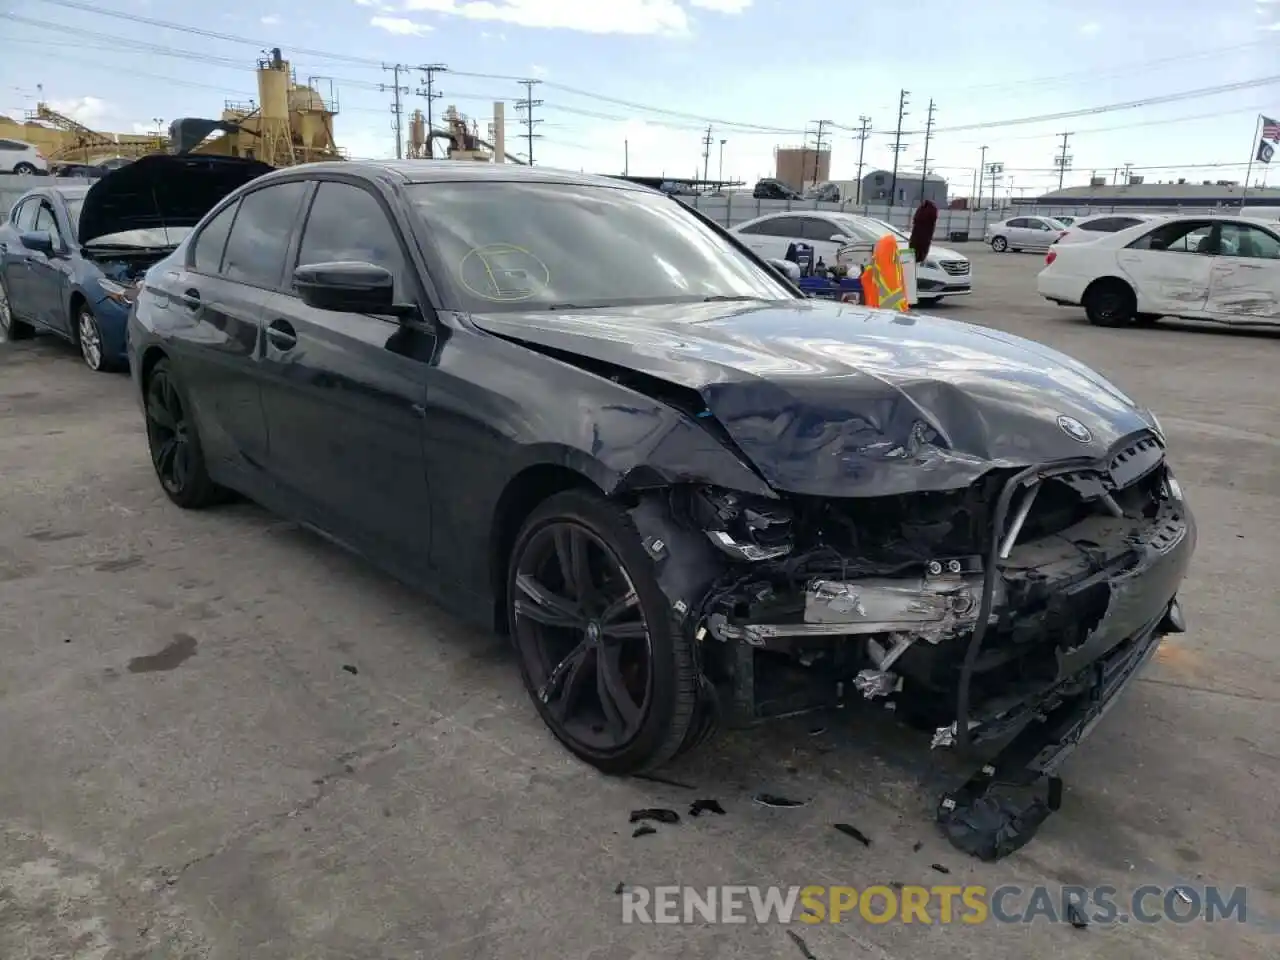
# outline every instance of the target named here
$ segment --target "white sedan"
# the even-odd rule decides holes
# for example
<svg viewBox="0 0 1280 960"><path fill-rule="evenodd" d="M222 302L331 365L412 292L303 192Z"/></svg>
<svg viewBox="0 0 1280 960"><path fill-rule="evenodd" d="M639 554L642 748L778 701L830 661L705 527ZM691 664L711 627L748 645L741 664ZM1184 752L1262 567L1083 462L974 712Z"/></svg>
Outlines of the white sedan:
<svg viewBox="0 0 1280 960"><path fill-rule="evenodd" d="M1068 227L1067 231L1054 241L1054 246L1090 242L1098 239L1101 235L1118 232L1143 223L1161 219L1160 216L1145 214L1116 214L1112 213L1078 217L1069 222L1067 218L1054 217Z"/></svg>
<svg viewBox="0 0 1280 960"><path fill-rule="evenodd" d="M1241 216L1162 217L1102 237L1089 243L1052 246L1036 282L1040 295L1060 305L1083 306L1090 323L1107 328L1152 323L1164 316L1214 321L1236 325L1280 325L1280 223Z"/></svg>
<svg viewBox="0 0 1280 960"><path fill-rule="evenodd" d="M872 244L885 234L890 233L897 237L900 251L909 248L909 237L887 222L859 215L813 211L787 211L762 216L732 227L731 231L747 246L765 259L782 259L792 242L812 245L815 258L821 257L827 265L835 265L837 251L848 242ZM971 265L968 258L953 250L933 245L924 263L915 265L915 282L919 304L934 305L944 297L967 295L971 292Z"/></svg>

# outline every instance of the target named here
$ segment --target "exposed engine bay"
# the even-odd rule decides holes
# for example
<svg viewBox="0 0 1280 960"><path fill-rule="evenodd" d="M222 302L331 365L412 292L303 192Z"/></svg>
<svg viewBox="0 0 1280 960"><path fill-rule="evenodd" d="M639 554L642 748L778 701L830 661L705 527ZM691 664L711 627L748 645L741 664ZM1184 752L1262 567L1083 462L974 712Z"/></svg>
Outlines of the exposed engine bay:
<svg viewBox="0 0 1280 960"><path fill-rule="evenodd" d="M757 498L701 486L679 486L645 494L631 512L674 609L694 636L707 686L708 721L749 722L860 698L889 702L910 724L931 730L933 748L998 743L1081 702L1104 708L1118 687L1101 696L1118 671L1127 678L1153 652L1160 635L1183 630L1175 596L1195 544L1194 525L1155 434L1137 436L1106 463L1066 463L1022 470L994 470L967 490L866 499ZM1041 736L1031 754L1036 774L1049 776L1085 731L1078 730L1048 752Z"/></svg>

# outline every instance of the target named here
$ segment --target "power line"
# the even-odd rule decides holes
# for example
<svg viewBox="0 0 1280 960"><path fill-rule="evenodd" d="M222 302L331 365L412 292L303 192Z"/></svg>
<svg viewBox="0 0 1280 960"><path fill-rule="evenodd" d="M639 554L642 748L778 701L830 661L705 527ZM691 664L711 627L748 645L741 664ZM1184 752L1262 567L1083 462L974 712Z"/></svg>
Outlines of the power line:
<svg viewBox="0 0 1280 960"><path fill-rule="evenodd" d="M959 132L1071 118L1215 95L1280 82L1280 75L1235 83L1074 111L952 127L934 132ZM791 135L802 132L793 129L712 118L611 97L565 84L547 81L548 88L633 109L752 132ZM229 42L261 47L259 40L123 12L101 10L94 5L76 0L38 0L46 4ZM327 60L334 60L370 67L381 67L380 60L301 47L291 47L292 52ZM1254 46L1266 46L1266 40L1222 48L1216 51L1200 51L1180 57L1167 57L1132 66L1135 70L1153 64L1178 62L1188 56L1210 56ZM1040 82L1054 82L1074 76L1070 74L1037 79L1013 80L999 86L1017 86ZM460 76L519 81L518 76L457 72ZM27 19L8 14L0 16L21 22ZM907 136L917 135L920 131L908 131ZM55 29L63 29L61 25L48 25Z"/></svg>
<svg viewBox="0 0 1280 960"><path fill-rule="evenodd" d="M894 204L897 198L897 177L900 154L904 147L902 143L902 126L903 120L907 113L906 108L908 102L909 92L903 88L900 92L898 111L897 126L893 150L894 155L890 197L890 208Z"/></svg>
<svg viewBox="0 0 1280 960"><path fill-rule="evenodd" d="M389 87L383 84L379 84L379 91L384 92L389 91L393 93L393 100L391 110L393 117L393 128L396 138L396 159L403 159L403 111L401 95L409 93L409 88L400 84L400 74L402 70L407 71L412 68L401 64L395 64L390 66L383 65L383 70L393 72L393 84Z"/></svg>
<svg viewBox="0 0 1280 960"><path fill-rule="evenodd" d="M530 166L534 164L533 144L534 138L542 136L534 132L535 124L542 122L533 118L533 108L544 104L541 99L533 100L532 93L533 87L543 82L536 79L523 79L518 82L524 85L526 89L526 98L516 101L516 108L523 113L520 121L526 126L527 154L527 159Z"/></svg>
<svg viewBox="0 0 1280 960"><path fill-rule="evenodd" d="M426 136L425 149L427 159L433 156L432 136L434 128L433 121L433 102L442 97L442 93L434 90L434 80L437 73L445 72L449 69L444 64L426 64L417 68L423 75L422 85L416 92L418 96L423 97L426 101Z"/></svg>

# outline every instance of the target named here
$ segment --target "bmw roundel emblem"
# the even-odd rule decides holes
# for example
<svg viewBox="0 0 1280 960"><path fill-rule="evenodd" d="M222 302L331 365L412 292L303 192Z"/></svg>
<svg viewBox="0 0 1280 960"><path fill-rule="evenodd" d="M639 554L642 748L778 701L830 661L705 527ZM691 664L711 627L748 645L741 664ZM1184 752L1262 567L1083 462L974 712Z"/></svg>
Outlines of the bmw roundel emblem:
<svg viewBox="0 0 1280 960"><path fill-rule="evenodd" d="M1091 431L1079 421L1066 415L1058 415L1057 424L1068 437L1081 443L1090 443L1093 438Z"/></svg>

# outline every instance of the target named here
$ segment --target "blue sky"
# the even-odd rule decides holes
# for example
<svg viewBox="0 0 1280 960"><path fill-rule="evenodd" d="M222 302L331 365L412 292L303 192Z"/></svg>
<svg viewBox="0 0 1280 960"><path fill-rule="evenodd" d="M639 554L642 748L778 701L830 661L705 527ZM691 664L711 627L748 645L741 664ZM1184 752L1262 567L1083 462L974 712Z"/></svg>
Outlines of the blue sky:
<svg viewBox="0 0 1280 960"><path fill-rule="evenodd" d="M712 121L711 175L716 176L724 143L724 175L751 181L772 173L774 146L800 144L819 119L833 122L833 178L853 178L859 151L852 134L862 114L873 118L866 164L889 167L899 89L910 90L902 169L919 169L928 102L937 103L930 166L953 182L952 195L969 194L983 144L987 160L1005 163L1004 188L1034 192L1058 182L1052 166L1062 132L1070 131L1068 184L1130 164L1149 179L1242 179L1258 111L1280 118L1280 0L1129 0L970 0L969 4L924 0L897 6L781 0L276 0L166 1L0 0L0 39L0 114L19 115L40 97L98 129L132 132L181 116L218 116L224 101L255 97L254 62L267 47L280 46L300 77L331 76L342 107L336 126L339 143L356 156L394 156L388 73L379 63L445 63L453 72L437 79L443 100L487 124L494 99L513 101L524 94L515 80L459 76L460 72L541 79L536 162L599 172L621 172L627 143L631 172L688 176L700 169L705 122ZM1058 120L961 130L951 128L1082 110L1266 78L1273 81L1219 94ZM130 17L157 20L252 41L240 42L146 24ZM507 106L509 150L520 131L511 105Z"/></svg>

